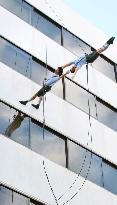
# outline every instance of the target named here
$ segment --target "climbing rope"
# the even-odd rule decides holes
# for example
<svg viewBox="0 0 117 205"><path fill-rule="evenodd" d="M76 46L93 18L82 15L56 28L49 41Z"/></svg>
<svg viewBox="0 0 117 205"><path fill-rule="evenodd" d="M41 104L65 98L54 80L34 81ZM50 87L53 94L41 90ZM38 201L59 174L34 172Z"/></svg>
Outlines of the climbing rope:
<svg viewBox="0 0 117 205"><path fill-rule="evenodd" d="M43 167L46 178L52 193L56 203L58 205L58 202L53 189L51 184L50 181L48 174L46 169L44 159L43 162Z"/></svg>

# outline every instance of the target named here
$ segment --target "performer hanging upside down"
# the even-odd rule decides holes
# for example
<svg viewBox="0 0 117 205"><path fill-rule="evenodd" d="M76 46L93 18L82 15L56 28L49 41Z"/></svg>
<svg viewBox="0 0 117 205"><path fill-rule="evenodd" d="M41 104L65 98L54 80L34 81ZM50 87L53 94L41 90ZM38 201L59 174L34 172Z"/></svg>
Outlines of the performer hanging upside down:
<svg viewBox="0 0 117 205"><path fill-rule="evenodd" d="M111 37L103 46L95 51L93 51L93 52L89 54L85 54L85 55L80 57L74 61L70 62L71 63L66 64L60 68L64 68L63 69L71 65L73 65L70 70L72 74L73 73L75 74L72 76L72 80L74 78L78 70L85 64L92 63L98 58L100 54L108 48L110 44L113 44L113 42L115 38L116 37Z"/></svg>
<svg viewBox="0 0 117 205"><path fill-rule="evenodd" d="M50 78L46 80L42 88L33 96L28 100L24 101L18 101L22 104L25 105L29 102L33 100L37 97L39 97L39 103L35 105L36 104L32 104L33 107L37 109L38 109L42 100L42 98L46 93L46 92L50 91L53 85L59 80L63 78L68 74L71 72L69 71L67 71L64 75L63 73L63 69L60 67L59 67L55 70L55 74L53 74Z"/></svg>

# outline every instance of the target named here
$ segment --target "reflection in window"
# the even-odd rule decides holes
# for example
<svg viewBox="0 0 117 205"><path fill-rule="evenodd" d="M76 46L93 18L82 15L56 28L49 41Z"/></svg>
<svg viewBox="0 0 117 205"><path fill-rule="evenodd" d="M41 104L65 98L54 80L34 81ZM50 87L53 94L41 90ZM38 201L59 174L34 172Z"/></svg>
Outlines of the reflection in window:
<svg viewBox="0 0 117 205"><path fill-rule="evenodd" d="M88 179L97 184L101 186L102 186L102 177L101 158L98 157L94 155L93 154L91 158L91 153L78 145L75 144L70 141L68 142L69 152L69 160L68 165L69 163L69 169L73 171L78 174L79 174L85 178L87 176L87 172L88 174ZM88 173L89 166L90 164L90 160L91 162L91 167L89 173ZM84 166L83 166L83 162L84 162ZM82 169L82 165L83 167Z"/></svg>
<svg viewBox="0 0 117 205"><path fill-rule="evenodd" d="M27 117L23 114L19 113L15 110L4 104L0 102L0 133L1 133L9 137L15 141L23 145L28 146L29 146L29 140L30 142L29 135L29 118Z"/></svg>
<svg viewBox="0 0 117 205"><path fill-rule="evenodd" d="M4 8L8 10L19 17L23 20L27 22L28 23L30 23L31 15L31 6L27 4L24 0L9 0L11 1L7 0L0 0L0 5L4 7Z"/></svg>
<svg viewBox="0 0 117 205"><path fill-rule="evenodd" d="M45 78L49 78L52 74L52 72L47 69L46 69L45 65L40 63L33 60L32 61L32 65L31 78L32 80L42 86L43 84L44 77Z"/></svg>
<svg viewBox="0 0 117 205"><path fill-rule="evenodd" d="M65 79L66 91L66 101L70 102L72 104L83 111L87 113L89 113L88 100L89 99L91 111L91 116L96 117L95 99L93 95L90 94L82 88L77 85L68 79Z"/></svg>
<svg viewBox="0 0 117 205"><path fill-rule="evenodd" d="M54 134L45 129L45 136L43 140L43 129L38 123L33 120L32 119L30 127L31 131L31 149L42 155L55 162L58 164L63 165L61 166L66 166L65 161L66 163L65 152L65 141L61 138L60 138Z"/></svg>
<svg viewBox="0 0 117 205"><path fill-rule="evenodd" d="M105 75L109 78L114 81L116 81L115 78L114 65L113 65L105 60L101 57L98 57L96 60L95 62L94 60L93 67Z"/></svg>
<svg viewBox="0 0 117 205"><path fill-rule="evenodd" d="M0 186L0 205L43 205L42 203L38 202L36 202L36 201L22 195L14 191L12 191L12 190L1 185Z"/></svg>
<svg viewBox="0 0 117 205"><path fill-rule="evenodd" d="M117 194L117 169L115 169L104 162L103 163L102 158L99 157L94 154L93 153L91 158L91 152L88 151L78 145L74 144L74 143L70 141L68 142L69 152L69 157L68 168L78 174L80 173L81 176L86 177L86 176L88 172L88 180L89 180L102 187L103 187L111 192L115 194ZM89 172L88 171L88 170L90 162L91 160L91 166ZM83 164L84 162L84 166ZM83 165L83 169L82 167Z"/></svg>
<svg viewBox="0 0 117 205"><path fill-rule="evenodd" d="M91 50L90 47L91 46L89 46L77 37L75 36L71 33L64 29L63 28L63 33L62 31L63 37L63 46L70 51L75 54L75 55L80 57L80 56L85 54L83 53L87 53L89 54Z"/></svg>
<svg viewBox="0 0 117 205"><path fill-rule="evenodd" d="M115 112L106 106L101 103L97 101L97 106L98 120L107 126L116 131L117 131L117 112Z"/></svg>
<svg viewBox="0 0 117 205"><path fill-rule="evenodd" d="M0 60L3 64L4 63L12 68L18 72L29 78L30 77L31 61L31 56L24 52L20 49L13 45L7 41L0 37Z"/></svg>
<svg viewBox="0 0 117 205"><path fill-rule="evenodd" d="M45 34L47 36L54 40L58 43L61 44L61 28L58 26L53 22L46 17L38 13L34 10L33 9L32 21L32 25L36 28L41 32Z"/></svg>
<svg viewBox="0 0 117 205"><path fill-rule="evenodd" d="M103 168L104 182L104 187L115 194L117 194L117 169L114 168L108 165L107 163L103 162Z"/></svg>

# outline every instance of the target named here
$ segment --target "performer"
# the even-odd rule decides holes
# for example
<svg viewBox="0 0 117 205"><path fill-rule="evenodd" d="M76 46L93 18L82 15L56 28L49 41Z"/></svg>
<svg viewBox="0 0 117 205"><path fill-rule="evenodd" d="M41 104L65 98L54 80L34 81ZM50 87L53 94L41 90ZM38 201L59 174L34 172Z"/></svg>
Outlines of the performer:
<svg viewBox="0 0 117 205"><path fill-rule="evenodd" d="M73 72L74 74L72 77L73 80L77 72L83 65L88 63L92 63L98 58L100 54L108 48L110 44L113 44L113 42L115 38L116 37L111 37L103 46L95 51L91 52L90 54L86 54L71 62L67 64L66 64L60 68L64 68L63 69L71 65L73 65L70 70L72 74Z"/></svg>
<svg viewBox="0 0 117 205"><path fill-rule="evenodd" d="M55 72L50 78L46 80L43 87L34 95L28 100L24 101L18 101L22 104L25 105L29 102L33 100L37 97L39 98L39 103L35 105L36 104L32 104L33 107L37 109L38 109L42 100L42 98L45 94L46 92L50 91L53 85L58 81L63 78L68 74L71 72L69 71L67 71L64 75L63 73L63 69L60 67L58 67L55 71Z"/></svg>

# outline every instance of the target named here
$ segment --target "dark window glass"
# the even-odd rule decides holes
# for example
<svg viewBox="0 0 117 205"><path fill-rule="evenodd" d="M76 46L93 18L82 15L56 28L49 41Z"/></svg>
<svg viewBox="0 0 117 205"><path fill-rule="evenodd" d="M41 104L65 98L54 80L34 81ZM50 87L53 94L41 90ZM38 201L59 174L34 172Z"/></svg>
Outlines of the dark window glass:
<svg viewBox="0 0 117 205"><path fill-rule="evenodd" d="M107 163L103 162L103 168L104 182L104 187L115 194L117 194L117 169L115 169L108 165Z"/></svg>
<svg viewBox="0 0 117 205"><path fill-rule="evenodd" d="M84 149L78 145L75 144L70 141L68 142L69 158L69 163L68 161L69 169L71 170L78 174L79 174L85 178L87 175L88 173L88 180L90 180L95 183L101 186L102 186L102 173L101 162L101 158L98 157L94 155L93 154L91 158L91 153L88 151ZM89 169L90 163L91 161L91 166L89 171Z"/></svg>
<svg viewBox="0 0 117 205"><path fill-rule="evenodd" d="M0 0L0 5L2 6L11 12L19 17L23 20L29 23L30 23L31 17L31 6L27 4L24 0L9 0L11 1L7 0Z"/></svg>
<svg viewBox="0 0 117 205"><path fill-rule="evenodd" d="M34 10L33 9L32 21L32 25L36 28L41 32L43 33L47 36L54 40L58 43L61 44L61 28L60 28L53 22L45 17L38 13Z"/></svg>
<svg viewBox="0 0 117 205"><path fill-rule="evenodd" d="M31 128L31 149L42 155L55 162L58 164L63 165L61 166L66 166L65 161L66 163L65 152L65 141L49 131L48 132L45 128L44 136L44 140L43 137L43 129L37 122L33 121L31 121L30 130Z"/></svg>
<svg viewBox="0 0 117 205"><path fill-rule="evenodd" d="M105 75L109 78L114 81L116 81L115 76L114 67L115 66L105 60L101 57L99 56L96 60L95 62L94 60L93 67Z"/></svg>
<svg viewBox="0 0 117 205"><path fill-rule="evenodd" d="M63 46L70 51L76 55L80 57L80 56L85 54L86 53L90 53L91 49L90 46L89 46L77 37L75 36L71 33L64 29L63 28L63 33L62 31L63 37Z"/></svg>
<svg viewBox="0 0 117 205"><path fill-rule="evenodd" d="M88 100L89 99L91 112L91 116L96 117L96 113L95 100L94 96L90 94L82 88L77 85L71 81L67 79L65 79L66 101L70 102L72 104L83 111L87 113L89 113Z"/></svg>
<svg viewBox="0 0 117 205"><path fill-rule="evenodd" d="M30 203L29 204L29 199L13 191L2 186L0 186L0 204L3 205L22 205L20 204L25 205L29 205Z"/></svg>
<svg viewBox="0 0 117 205"><path fill-rule="evenodd" d="M12 191L12 190L1 185L0 186L0 205L42 205L42 203L36 201L20 194L15 192L16 191Z"/></svg>
<svg viewBox="0 0 117 205"><path fill-rule="evenodd" d="M42 86L43 84L44 78L49 78L53 73L47 69L46 69L45 65L43 65L40 63L33 60L32 61L32 65L31 78L32 80Z"/></svg>
<svg viewBox="0 0 117 205"><path fill-rule="evenodd" d="M83 176L85 179L88 173L88 177L87 179L104 188L115 194L117 194L117 169L115 169L104 162L103 163L102 159L94 154L93 153L91 157L91 152L90 152L70 141L68 141L68 147L69 155L68 168L70 169L79 175Z"/></svg>
<svg viewBox="0 0 117 205"><path fill-rule="evenodd" d="M5 135L11 139L12 139L17 142L28 147L29 145L29 118L24 115L25 114L20 113L17 111L4 104L0 102L0 133L4 134Z"/></svg>
<svg viewBox="0 0 117 205"><path fill-rule="evenodd" d="M117 131L117 112L114 111L109 108L101 103L97 101L97 106L98 120L107 126L116 131Z"/></svg>
<svg viewBox="0 0 117 205"><path fill-rule="evenodd" d="M18 48L7 41L1 38L0 39L0 61L4 63L20 73L28 77L30 77L31 61L31 56L27 54L20 49L18 49Z"/></svg>

